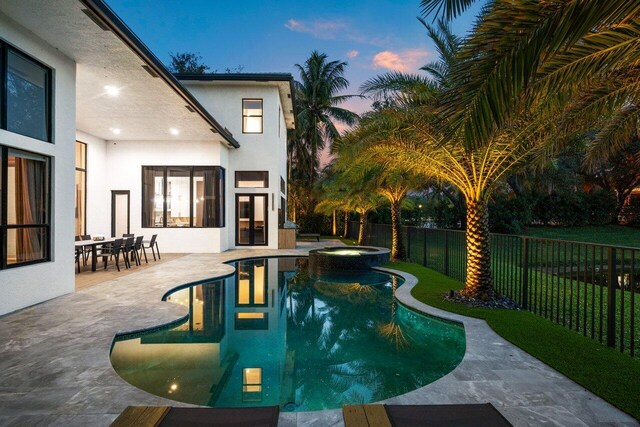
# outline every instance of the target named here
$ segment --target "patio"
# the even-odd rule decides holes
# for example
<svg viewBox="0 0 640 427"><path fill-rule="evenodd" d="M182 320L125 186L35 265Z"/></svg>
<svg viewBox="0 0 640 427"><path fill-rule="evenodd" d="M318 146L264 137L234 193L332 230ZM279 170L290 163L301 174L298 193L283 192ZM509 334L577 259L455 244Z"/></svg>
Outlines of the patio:
<svg viewBox="0 0 640 427"><path fill-rule="evenodd" d="M187 406L153 396L126 383L110 367L109 352L113 337L118 332L156 326L185 315L185 307L161 302L162 294L180 284L230 273L233 268L221 262L239 257L305 254L318 244L306 243L295 250L239 250L216 254L191 254L158 263L150 263L148 267L117 275L102 274L103 281L73 293L0 318L0 336L3 342L0 352L0 425L107 425L128 405L162 405ZM467 336L467 352L463 361L452 373L425 387L387 401L405 404L492 402L514 425L538 425L546 423L565 426L600 425L638 425L633 419L499 337L484 322L435 310L414 300L409 293L414 281L409 276L396 295L404 303L433 314L464 322ZM340 410L318 412L281 414L281 425L342 425ZM341 243L322 241L321 246Z"/></svg>

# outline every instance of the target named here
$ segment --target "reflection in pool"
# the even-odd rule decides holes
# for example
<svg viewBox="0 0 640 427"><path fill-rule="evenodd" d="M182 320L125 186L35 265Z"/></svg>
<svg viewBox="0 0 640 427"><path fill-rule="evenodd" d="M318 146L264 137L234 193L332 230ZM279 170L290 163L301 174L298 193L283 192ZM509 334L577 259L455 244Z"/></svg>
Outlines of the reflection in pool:
<svg viewBox="0 0 640 427"><path fill-rule="evenodd" d="M220 407L280 405L283 410L303 411L338 408L344 404L374 402L410 391L434 381L454 369L462 359L465 349L464 331L462 326L419 314L395 302L393 292L402 281L394 276L378 273L357 279L352 274L348 280L311 279L306 271L307 258L270 258L236 262L237 274L228 278L175 291L166 300L189 307L189 318L182 323L150 332L116 337L111 356L112 364L120 376L130 383L153 394L182 402Z"/></svg>

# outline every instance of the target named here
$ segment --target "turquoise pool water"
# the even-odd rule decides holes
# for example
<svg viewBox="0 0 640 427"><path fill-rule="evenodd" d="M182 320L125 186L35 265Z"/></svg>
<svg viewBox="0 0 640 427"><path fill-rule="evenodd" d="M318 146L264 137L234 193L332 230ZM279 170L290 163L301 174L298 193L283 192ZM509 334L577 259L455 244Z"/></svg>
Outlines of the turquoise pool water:
<svg viewBox="0 0 640 427"><path fill-rule="evenodd" d="M189 307L189 320L150 332L117 337L111 352L112 365L121 377L133 385L156 395L183 402L218 407L279 405L285 411L304 411L339 408L346 404L373 402L405 393L430 383L447 374L459 364L466 352L463 326L419 314L397 303L392 295L402 280L394 276L373 272L357 276L309 278L306 258L268 258L235 262L237 273L231 277L175 291L167 297L167 301Z"/></svg>

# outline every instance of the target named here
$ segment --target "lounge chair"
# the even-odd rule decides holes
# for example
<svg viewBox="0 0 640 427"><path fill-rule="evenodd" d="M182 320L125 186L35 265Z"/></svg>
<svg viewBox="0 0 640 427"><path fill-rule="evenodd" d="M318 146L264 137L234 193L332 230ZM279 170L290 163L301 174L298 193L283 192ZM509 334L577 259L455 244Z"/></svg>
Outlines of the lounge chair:
<svg viewBox="0 0 640 427"><path fill-rule="evenodd" d="M447 427L508 427L512 425L491 403L481 404L427 405L347 405L343 407L343 416L346 427L416 427L420 426Z"/></svg>
<svg viewBox="0 0 640 427"><path fill-rule="evenodd" d="M279 410L277 406L247 408L193 408L128 406L110 426L115 427L174 427L205 426L228 427L250 426L255 427L274 427L278 425Z"/></svg>

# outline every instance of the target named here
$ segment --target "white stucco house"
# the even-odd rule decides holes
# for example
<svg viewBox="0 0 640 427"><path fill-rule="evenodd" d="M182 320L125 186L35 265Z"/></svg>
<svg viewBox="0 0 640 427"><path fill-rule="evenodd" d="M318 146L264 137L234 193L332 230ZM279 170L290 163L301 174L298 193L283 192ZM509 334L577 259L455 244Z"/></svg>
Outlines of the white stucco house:
<svg viewBox="0 0 640 427"><path fill-rule="evenodd" d="M156 233L162 252L219 252L238 247L278 248L278 227L286 218L286 131L295 127L293 104L293 80L291 74L267 74L173 75L102 0L2 0L0 10L0 315L74 291L74 236L81 235L119 236L127 232L148 238Z"/></svg>

